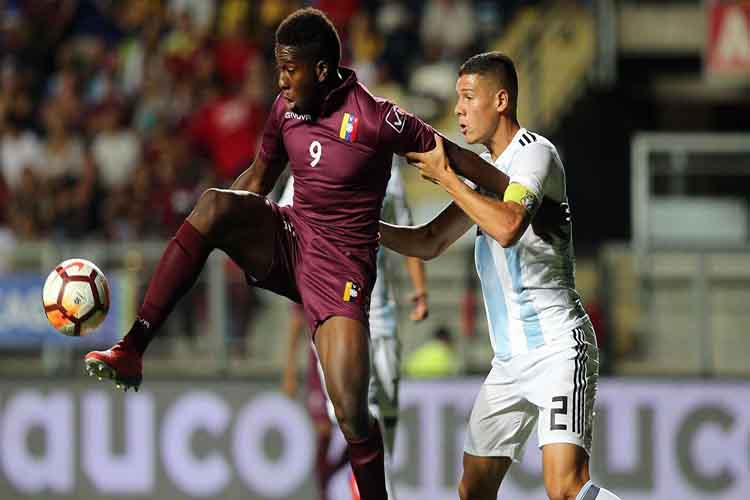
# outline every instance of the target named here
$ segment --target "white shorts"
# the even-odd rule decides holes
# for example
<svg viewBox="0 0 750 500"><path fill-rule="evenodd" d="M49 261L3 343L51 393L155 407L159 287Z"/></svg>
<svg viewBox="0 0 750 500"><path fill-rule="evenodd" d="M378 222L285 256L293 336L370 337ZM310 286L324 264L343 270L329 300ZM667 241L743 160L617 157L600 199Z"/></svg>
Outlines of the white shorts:
<svg viewBox="0 0 750 500"><path fill-rule="evenodd" d="M368 396L368 402L371 412L385 425L395 425L395 420L398 415L398 399L400 375L401 347L399 339L393 335L383 337L372 337L371 342L371 371Z"/></svg>
<svg viewBox="0 0 750 500"><path fill-rule="evenodd" d="M592 436L593 410L597 387L599 360L593 327L588 322L566 336L526 353L504 361L494 359L489 373L474 403L466 433L465 452L475 456L509 457L514 461L520 461L527 441L538 420L538 446L555 443L571 443L581 447L590 454Z"/></svg>

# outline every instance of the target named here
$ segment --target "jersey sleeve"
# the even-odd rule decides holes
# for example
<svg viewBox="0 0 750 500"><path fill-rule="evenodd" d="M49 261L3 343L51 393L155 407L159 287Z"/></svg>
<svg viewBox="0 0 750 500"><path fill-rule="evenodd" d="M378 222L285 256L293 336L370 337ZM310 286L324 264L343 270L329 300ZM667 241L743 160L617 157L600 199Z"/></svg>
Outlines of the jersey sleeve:
<svg viewBox="0 0 750 500"><path fill-rule="evenodd" d="M283 122L283 115L285 111L284 99L279 95L274 102L265 124L261 138L261 145L258 157L267 164L287 161L288 157L283 141L281 126Z"/></svg>
<svg viewBox="0 0 750 500"><path fill-rule="evenodd" d="M509 184L504 200L510 199L523 205L533 216L538 208L545 193L545 189L554 167L554 158L551 149L542 143L533 143L522 148L513 162L513 166L509 180Z"/></svg>
<svg viewBox="0 0 750 500"><path fill-rule="evenodd" d="M410 152L424 152L435 148L434 129L417 117L405 111L390 101L379 101L379 134L378 146L388 148L395 153L401 155Z"/></svg>

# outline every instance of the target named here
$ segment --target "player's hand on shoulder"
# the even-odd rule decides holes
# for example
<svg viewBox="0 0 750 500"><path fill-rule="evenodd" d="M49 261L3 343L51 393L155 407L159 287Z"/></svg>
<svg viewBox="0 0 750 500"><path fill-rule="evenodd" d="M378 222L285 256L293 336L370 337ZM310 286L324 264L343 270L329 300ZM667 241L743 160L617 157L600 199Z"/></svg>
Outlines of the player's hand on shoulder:
<svg viewBox="0 0 750 500"><path fill-rule="evenodd" d="M405 155L408 162L420 170L421 177L436 184L443 185L446 178L453 173L444 150L442 138L439 134L435 134L435 146L432 150L424 152L410 152Z"/></svg>

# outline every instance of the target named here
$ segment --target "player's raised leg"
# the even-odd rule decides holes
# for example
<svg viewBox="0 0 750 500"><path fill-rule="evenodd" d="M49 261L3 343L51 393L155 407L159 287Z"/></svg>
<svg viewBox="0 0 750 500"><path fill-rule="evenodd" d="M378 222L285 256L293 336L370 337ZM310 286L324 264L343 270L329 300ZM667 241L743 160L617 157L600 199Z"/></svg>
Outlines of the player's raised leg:
<svg viewBox="0 0 750 500"><path fill-rule="evenodd" d="M463 458L463 474L459 484L459 496L461 500L496 500L501 483L507 472L512 462L511 458L507 457L482 457L469 454L465 452Z"/></svg>
<svg viewBox="0 0 750 500"><path fill-rule="evenodd" d="M378 423L370 415L368 409L368 390L370 366L368 332L365 325L360 321L346 317L335 316L326 320L316 331L314 340L323 371L327 392L333 404L339 425L347 441L350 460L362 500L382 500L387 498L384 473L384 451L382 437Z"/></svg>
<svg viewBox="0 0 750 500"><path fill-rule="evenodd" d="M85 358L86 367L90 374L113 379L125 387L138 387L142 379L142 354L176 304L195 283L211 251L216 248L223 250L244 269L255 277L262 278L270 267L273 259L274 237L278 224L278 217L271 208L264 197L246 191L210 189L203 193L194 209L168 244L149 283L148 288L134 324L122 340L109 350L89 352Z"/></svg>

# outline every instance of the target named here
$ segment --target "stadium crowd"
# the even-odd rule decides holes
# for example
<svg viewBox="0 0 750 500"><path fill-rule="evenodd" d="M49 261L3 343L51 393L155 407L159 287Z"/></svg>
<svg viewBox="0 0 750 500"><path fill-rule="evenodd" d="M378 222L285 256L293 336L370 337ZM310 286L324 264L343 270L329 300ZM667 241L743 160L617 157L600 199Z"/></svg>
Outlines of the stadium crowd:
<svg viewBox="0 0 750 500"><path fill-rule="evenodd" d="M304 3L291 0L225 0L218 2L199 0L0 0L0 228L13 239L90 238L121 241L171 236L205 187L226 185L252 161L268 108L277 91L272 51L275 27L287 14ZM377 94L390 97L429 120L440 115L452 101L455 70L466 55L489 45L512 10L529 1L499 2L483 0L318 0L311 4L327 12L343 35L343 63L356 69L360 78Z"/></svg>

